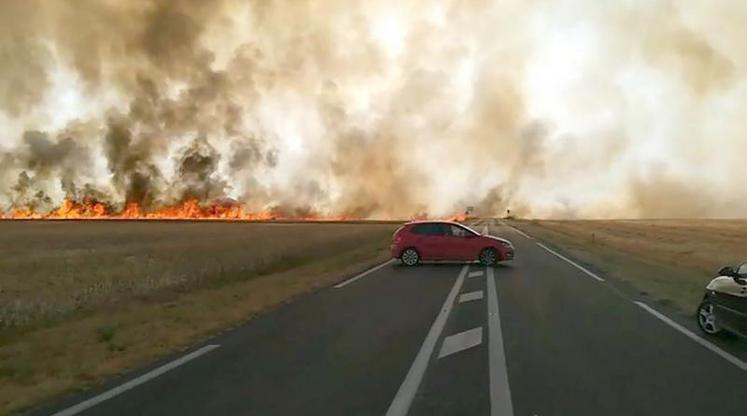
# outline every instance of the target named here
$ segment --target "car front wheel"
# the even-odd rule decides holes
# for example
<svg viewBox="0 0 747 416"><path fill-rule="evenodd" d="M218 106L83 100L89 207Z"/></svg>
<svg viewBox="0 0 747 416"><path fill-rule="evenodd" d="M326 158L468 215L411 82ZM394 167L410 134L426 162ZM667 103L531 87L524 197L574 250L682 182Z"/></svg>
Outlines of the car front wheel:
<svg viewBox="0 0 747 416"><path fill-rule="evenodd" d="M402 264L409 266L415 266L420 262L420 258L419 254L415 249L411 248L406 248L402 253L400 257Z"/></svg>
<svg viewBox="0 0 747 416"><path fill-rule="evenodd" d="M486 248L481 251L478 259L481 265L486 266L492 266L496 264L498 260L498 255L495 249L491 248Z"/></svg>
<svg viewBox="0 0 747 416"><path fill-rule="evenodd" d="M721 330L718 325L714 305L706 300L699 305L697 313L698 324L702 331L710 335L715 335L720 334Z"/></svg>

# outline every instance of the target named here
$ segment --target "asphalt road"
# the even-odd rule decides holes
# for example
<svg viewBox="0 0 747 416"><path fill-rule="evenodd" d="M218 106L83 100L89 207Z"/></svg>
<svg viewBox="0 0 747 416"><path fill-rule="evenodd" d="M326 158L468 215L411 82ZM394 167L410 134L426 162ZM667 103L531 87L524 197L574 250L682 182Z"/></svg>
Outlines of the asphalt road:
<svg viewBox="0 0 747 416"><path fill-rule="evenodd" d="M492 222L490 232L513 240L518 257L509 264L490 269L476 265L434 264L408 268L391 263L342 286L323 289L277 309L238 328L195 347L193 354L180 354L109 383L98 390L71 397L39 414L128 415L507 415L545 416L618 415L747 415L747 364L744 358L687 335L645 307L658 311L656 304L638 304L601 277L583 271L510 228Z"/></svg>

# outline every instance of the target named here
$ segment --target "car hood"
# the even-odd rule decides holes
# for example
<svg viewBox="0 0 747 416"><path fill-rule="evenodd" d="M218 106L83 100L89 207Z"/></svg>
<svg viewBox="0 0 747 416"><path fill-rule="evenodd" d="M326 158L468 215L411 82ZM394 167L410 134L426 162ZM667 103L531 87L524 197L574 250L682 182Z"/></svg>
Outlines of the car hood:
<svg viewBox="0 0 747 416"><path fill-rule="evenodd" d="M484 238L492 239L506 243L512 247L513 247L513 244L511 242L511 241L501 238L490 235L483 235Z"/></svg>
<svg viewBox="0 0 747 416"><path fill-rule="evenodd" d="M742 292L743 286L739 284L731 277L723 276L719 276L711 281L705 289L712 291L731 295L739 297L747 297L747 293Z"/></svg>

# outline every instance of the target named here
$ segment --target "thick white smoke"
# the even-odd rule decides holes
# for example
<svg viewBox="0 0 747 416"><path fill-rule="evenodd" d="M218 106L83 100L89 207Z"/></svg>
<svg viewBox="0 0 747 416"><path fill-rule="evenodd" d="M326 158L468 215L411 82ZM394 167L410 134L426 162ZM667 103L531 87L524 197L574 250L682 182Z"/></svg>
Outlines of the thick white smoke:
<svg viewBox="0 0 747 416"><path fill-rule="evenodd" d="M741 1L699 2L644 1L604 2L593 0L543 1L294 0L249 2L236 0L128 1L40 1L6 0L0 22L0 211L29 205L43 212L67 198L96 198L121 209L128 200L154 209L192 196L206 202L231 197L250 210L276 209L292 213L314 212L369 217L408 217L415 214L448 215L472 204L481 214L502 215L507 208L520 215L540 217L743 217L747 211L747 193L740 192L745 175L747 96L747 4Z"/></svg>

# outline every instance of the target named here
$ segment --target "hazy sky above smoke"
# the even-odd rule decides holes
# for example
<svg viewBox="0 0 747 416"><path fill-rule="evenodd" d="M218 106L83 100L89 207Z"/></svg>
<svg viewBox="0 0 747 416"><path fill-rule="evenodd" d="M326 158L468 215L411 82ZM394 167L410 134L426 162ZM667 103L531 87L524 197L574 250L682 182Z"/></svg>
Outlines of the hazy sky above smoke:
<svg viewBox="0 0 747 416"><path fill-rule="evenodd" d="M747 162L747 4L743 0L703 2L569 0L565 1L288 0L284 1L4 0L0 24L0 210L24 204L47 210L64 197L104 199L116 205L135 199L152 208L193 196L207 201L229 197L254 210L276 207L294 212L344 213L367 217L407 217L416 213L451 214L471 204L484 214L503 214L507 207L522 215L541 217L744 217L747 213Z"/></svg>

